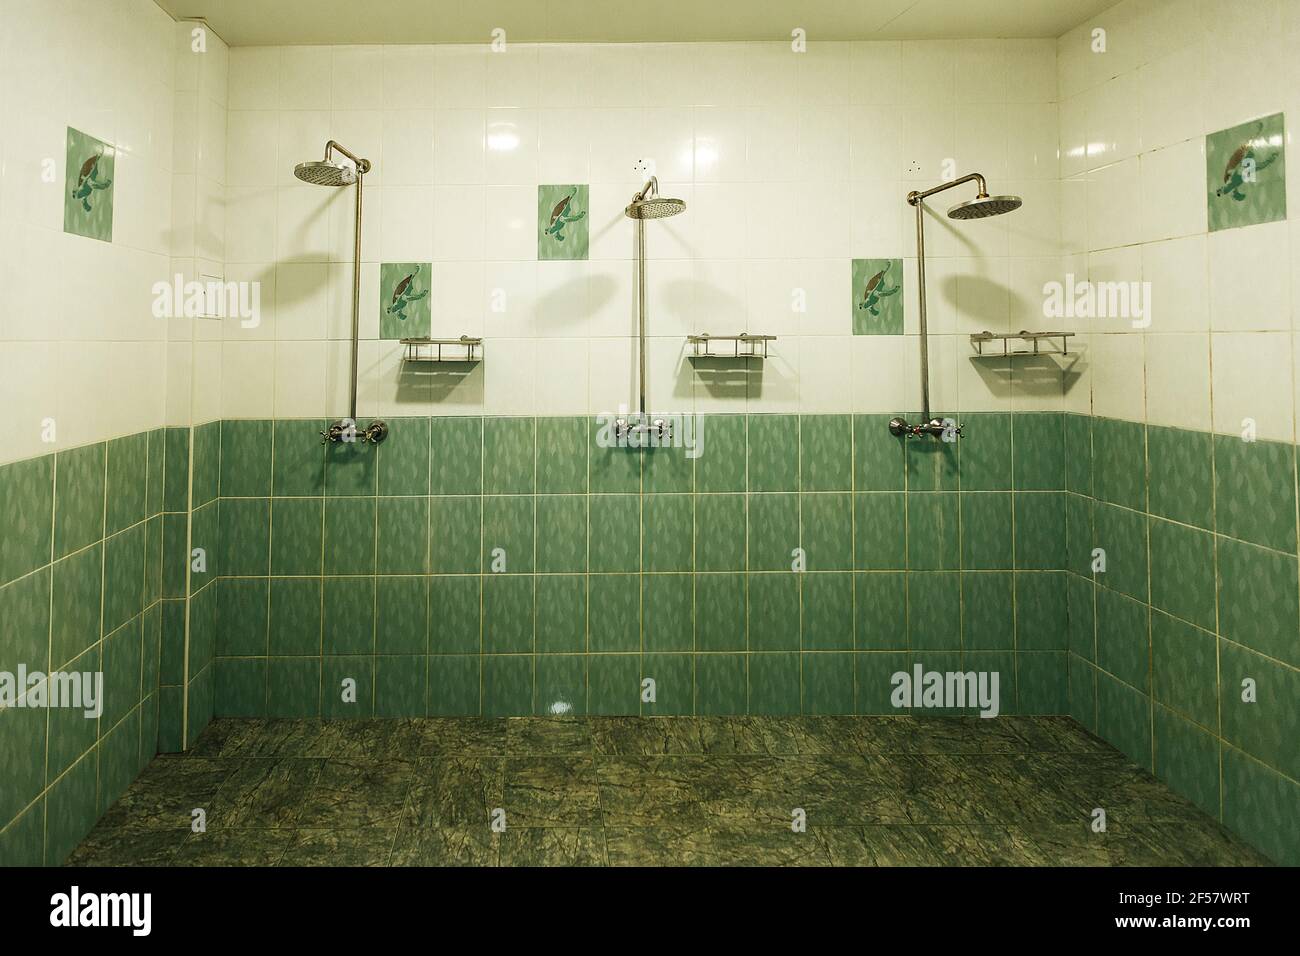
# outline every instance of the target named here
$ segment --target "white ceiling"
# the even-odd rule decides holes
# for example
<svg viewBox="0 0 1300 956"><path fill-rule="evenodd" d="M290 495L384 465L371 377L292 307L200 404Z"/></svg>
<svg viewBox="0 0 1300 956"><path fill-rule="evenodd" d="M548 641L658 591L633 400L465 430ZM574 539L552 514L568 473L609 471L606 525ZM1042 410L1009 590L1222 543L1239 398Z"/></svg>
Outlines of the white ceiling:
<svg viewBox="0 0 1300 956"><path fill-rule="evenodd" d="M516 42L619 42L769 40L788 38L795 27L806 29L809 41L940 38L1055 38L1112 4L1116 0L155 0L176 19L202 17L230 45L378 43L487 42L494 28L505 28L509 40Z"/></svg>

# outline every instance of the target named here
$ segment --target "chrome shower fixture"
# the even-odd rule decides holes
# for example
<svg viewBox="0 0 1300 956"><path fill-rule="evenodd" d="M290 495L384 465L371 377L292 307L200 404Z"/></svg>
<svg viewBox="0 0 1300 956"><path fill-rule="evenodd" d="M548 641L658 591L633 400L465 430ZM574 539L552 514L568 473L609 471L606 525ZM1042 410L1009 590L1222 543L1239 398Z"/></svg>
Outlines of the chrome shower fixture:
<svg viewBox="0 0 1300 956"><path fill-rule="evenodd" d="M326 145L323 160L303 162L296 165L294 171L296 178L308 184L332 187L355 185L354 252L349 418L337 420L321 433L322 443L331 443L359 441L378 444L388 436L388 426L382 421L373 421L364 428L357 428L357 399L359 332L359 296L361 253L361 230L364 175L372 169L370 161L360 157L331 139ZM350 160L350 164L333 161L332 157L335 150Z"/></svg>
<svg viewBox="0 0 1300 956"><path fill-rule="evenodd" d="M620 438L632 435L649 435L661 441L671 438L671 424L663 419L656 419L652 422L646 422L646 329L645 254L644 224L646 220L667 218L683 212L687 206L683 200L659 196L658 177L652 176L624 210L626 216L636 221L637 277L639 350L639 413L635 422L625 418L618 419L615 424L616 433Z"/></svg>
<svg viewBox="0 0 1300 956"><path fill-rule="evenodd" d="M971 173L923 191L910 191L905 199L916 211L919 320L922 398L922 421L912 425L903 417L892 418L888 426L891 433L896 436L918 437L928 435L948 441L953 441L962 435L963 427L960 423L935 417L931 413L929 387L928 335L926 306L924 234L923 219L925 198L968 182L977 182L977 198L951 206L947 214L949 218L961 221L986 218L1014 211L1022 205L1021 197L1008 195L989 196L984 176L978 173Z"/></svg>

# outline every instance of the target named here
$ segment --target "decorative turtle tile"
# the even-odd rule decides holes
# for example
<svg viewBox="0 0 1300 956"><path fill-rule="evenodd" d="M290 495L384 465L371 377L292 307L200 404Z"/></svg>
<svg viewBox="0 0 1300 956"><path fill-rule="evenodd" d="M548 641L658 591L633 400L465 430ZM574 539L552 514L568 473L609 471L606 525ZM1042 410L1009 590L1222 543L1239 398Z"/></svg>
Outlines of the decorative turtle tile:
<svg viewBox="0 0 1300 956"><path fill-rule="evenodd" d="M762 827L751 825L711 825L704 827L680 826L662 826L650 828L606 828L606 843L611 866L827 866L832 862L824 845L812 833L795 833L787 826Z"/></svg>
<svg viewBox="0 0 1300 956"><path fill-rule="evenodd" d="M549 827L508 827L500 839L500 866L606 866L604 829L597 827L571 828Z"/></svg>
<svg viewBox="0 0 1300 956"><path fill-rule="evenodd" d="M403 826L428 828L435 827L486 826L493 810L501 806L504 760L498 757L443 756L420 759L416 766L415 778L408 795L403 817Z"/></svg>
<svg viewBox="0 0 1300 956"><path fill-rule="evenodd" d="M537 236L539 260L587 260L589 247L589 187L584 184L547 184L538 186L538 217Z"/></svg>
<svg viewBox="0 0 1300 956"><path fill-rule="evenodd" d="M902 259L853 259L852 264L852 330L854 335L902 335L904 330L903 273Z"/></svg>
<svg viewBox="0 0 1300 956"><path fill-rule="evenodd" d="M279 861L279 866L356 866L375 867L389 865L398 830L357 829L302 829L294 831L292 840Z"/></svg>
<svg viewBox="0 0 1300 956"><path fill-rule="evenodd" d="M423 867L446 866L497 866L499 857L499 836L486 826L462 828L399 829L396 833L389 865Z"/></svg>
<svg viewBox="0 0 1300 956"><path fill-rule="evenodd" d="M112 242L115 151L114 147L81 131L67 127L64 208L64 232L107 242Z"/></svg>
<svg viewBox="0 0 1300 956"><path fill-rule="evenodd" d="M1279 113L1245 122L1237 126L1207 135L1205 145L1207 184L1208 228L1212 231L1286 219L1285 131L1283 114Z"/></svg>
<svg viewBox="0 0 1300 956"><path fill-rule="evenodd" d="M430 288L432 268L431 263L393 263L385 262L380 265L380 296L379 309L380 339L427 338L432 336Z"/></svg>

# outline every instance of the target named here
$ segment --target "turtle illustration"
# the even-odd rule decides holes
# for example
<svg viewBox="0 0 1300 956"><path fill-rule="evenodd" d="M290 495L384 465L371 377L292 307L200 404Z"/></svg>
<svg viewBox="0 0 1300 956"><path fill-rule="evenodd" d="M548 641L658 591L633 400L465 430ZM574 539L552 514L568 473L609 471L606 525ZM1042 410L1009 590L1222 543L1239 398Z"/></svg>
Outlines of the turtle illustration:
<svg viewBox="0 0 1300 956"><path fill-rule="evenodd" d="M1257 174L1275 161L1279 154L1277 150L1261 161L1256 158L1255 139L1250 139L1238 147L1228 160L1223 177L1223 185L1216 190L1215 195L1219 197L1228 196L1239 202L1248 198L1241 190L1245 185L1257 183ZM1256 125L1256 138L1262 131L1262 123Z"/></svg>
<svg viewBox="0 0 1300 956"><path fill-rule="evenodd" d="M405 308L411 303L422 299L428 295L428 290L414 291L413 281L420 271L420 266L416 265L415 271L405 276L394 288L389 305L386 310L388 314L394 315L401 320L406 320Z"/></svg>
<svg viewBox="0 0 1300 956"><path fill-rule="evenodd" d="M557 241L564 241L565 237L563 230L569 223L581 220L586 215L585 211L575 211L573 203L575 193L571 193L557 203L551 213L549 224L545 231L546 235L554 236Z"/></svg>
<svg viewBox="0 0 1300 956"><path fill-rule="evenodd" d="M887 274L892 263L890 263L870 278L865 285L862 299L857 308L868 310L871 315L876 316L880 315L878 307L882 299L897 293L899 289L898 285L891 285L887 283Z"/></svg>
<svg viewBox="0 0 1300 956"><path fill-rule="evenodd" d="M112 185L112 180L99 181L99 163L104 153L104 149L102 145L97 148L96 153L85 160L80 168L76 185L71 194L74 199L80 200L84 211L88 213L92 211L90 199L94 191L106 189Z"/></svg>

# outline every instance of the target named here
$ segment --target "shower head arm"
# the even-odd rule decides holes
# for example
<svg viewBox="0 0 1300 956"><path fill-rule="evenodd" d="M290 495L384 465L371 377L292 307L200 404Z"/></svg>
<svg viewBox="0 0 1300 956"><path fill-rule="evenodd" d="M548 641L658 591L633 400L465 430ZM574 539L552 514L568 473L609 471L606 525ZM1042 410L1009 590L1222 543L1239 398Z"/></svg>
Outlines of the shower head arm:
<svg viewBox="0 0 1300 956"><path fill-rule="evenodd" d="M371 163L366 159L360 157L334 140L329 140L326 145L324 160L330 162L332 152L336 150L352 161L356 167L358 173L363 174L369 172L371 168Z"/></svg>
<svg viewBox="0 0 1300 956"><path fill-rule="evenodd" d="M651 176L642 189L633 198L632 203L642 202L654 196L659 195L659 184L656 176Z"/></svg>
<svg viewBox="0 0 1300 956"><path fill-rule="evenodd" d="M977 198L983 199L988 198L986 182L981 173L970 173L952 181L941 184L923 191L910 191L906 197L909 204L915 206L930 196L968 182L978 182L978 193Z"/></svg>

